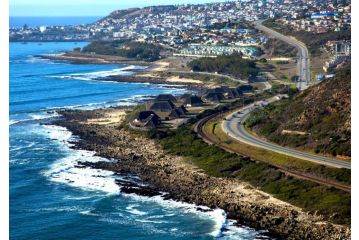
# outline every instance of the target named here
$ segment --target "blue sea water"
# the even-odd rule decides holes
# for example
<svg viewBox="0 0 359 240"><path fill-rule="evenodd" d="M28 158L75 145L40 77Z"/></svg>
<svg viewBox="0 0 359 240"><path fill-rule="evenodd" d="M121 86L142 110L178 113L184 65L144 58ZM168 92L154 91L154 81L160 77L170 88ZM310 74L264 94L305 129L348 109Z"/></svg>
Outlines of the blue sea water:
<svg viewBox="0 0 359 240"><path fill-rule="evenodd" d="M9 24L11 28L15 28L23 27L26 23L29 27L50 26L59 26L76 25L89 24L93 23L102 18L103 17L97 16L85 16L63 17L30 17L14 16L9 18Z"/></svg>
<svg viewBox="0 0 359 240"><path fill-rule="evenodd" d="M10 43L10 201L10 238L15 240L30 239L87 239L232 239L268 239L262 233L250 228L234 226L234 222L227 219L225 213L219 209L208 211L198 211L197 206L163 199L159 197L144 197L128 194L121 194L119 185L115 184L116 179L141 182L137 176L120 176L108 171L74 167L78 161L107 161L95 156L93 152L71 149L69 141L77 138L62 127L40 125L40 122L57 116L55 111L60 108L96 108L105 106L133 104L147 96L162 93L180 94L185 90L149 84L131 84L100 81L105 77L112 74L132 74L127 71L120 71L125 68L132 68L136 66L102 65L72 65L67 63L40 59L33 56L40 54L57 54L63 51L82 46L86 43Z"/></svg>

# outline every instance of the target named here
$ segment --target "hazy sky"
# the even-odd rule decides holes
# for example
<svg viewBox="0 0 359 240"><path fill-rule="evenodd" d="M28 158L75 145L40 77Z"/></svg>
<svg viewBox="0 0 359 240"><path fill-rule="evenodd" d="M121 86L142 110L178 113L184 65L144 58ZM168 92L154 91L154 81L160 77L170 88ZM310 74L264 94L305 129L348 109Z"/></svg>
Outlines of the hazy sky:
<svg viewBox="0 0 359 240"><path fill-rule="evenodd" d="M112 10L123 9L133 7L141 7L155 5L174 4L195 3L218 2L223 2L226 0L10 0L10 16L103 16L109 14Z"/></svg>

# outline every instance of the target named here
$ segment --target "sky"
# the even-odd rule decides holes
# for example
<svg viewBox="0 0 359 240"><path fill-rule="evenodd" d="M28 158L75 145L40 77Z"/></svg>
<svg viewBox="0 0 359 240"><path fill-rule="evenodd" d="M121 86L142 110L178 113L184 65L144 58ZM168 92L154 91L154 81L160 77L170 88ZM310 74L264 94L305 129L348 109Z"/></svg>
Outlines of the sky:
<svg viewBox="0 0 359 240"><path fill-rule="evenodd" d="M183 4L190 3L192 4L214 2L223 2L226 0L10 0L10 16L104 16L115 10L136 7L140 7L157 5L176 4Z"/></svg>

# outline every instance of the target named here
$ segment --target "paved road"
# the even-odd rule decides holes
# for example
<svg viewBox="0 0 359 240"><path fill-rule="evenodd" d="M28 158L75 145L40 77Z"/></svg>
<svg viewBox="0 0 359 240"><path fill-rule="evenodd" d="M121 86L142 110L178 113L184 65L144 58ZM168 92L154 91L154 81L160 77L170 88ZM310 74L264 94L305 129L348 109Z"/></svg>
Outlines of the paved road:
<svg viewBox="0 0 359 240"><path fill-rule="evenodd" d="M268 142L258 138L252 135L245 129L243 124L246 119L253 110L267 104L272 103L280 99L281 95L268 99L265 101L259 101L243 108L239 111L237 111L226 116L226 120L222 121L222 129L231 137L241 142L254 146L269 150L290 156L309 161L321 164L339 168L345 168L350 169L352 165L348 162L342 161L318 155L305 152L298 151L290 148L286 148L273 143Z"/></svg>
<svg viewBox="0 0 359 240"><path fill-rule="evenodd" d="M307 47L302 43L294 39L290 38L262 25L263 20L259 20L254 22L256 28L274 37L286 42L291 45L297 48L298 50L298 54L297 69L299 78L297 83L297 87L299 90L303 90L307 88L309 86L310 80L310 65L309 61L310 61Z"/></svg>

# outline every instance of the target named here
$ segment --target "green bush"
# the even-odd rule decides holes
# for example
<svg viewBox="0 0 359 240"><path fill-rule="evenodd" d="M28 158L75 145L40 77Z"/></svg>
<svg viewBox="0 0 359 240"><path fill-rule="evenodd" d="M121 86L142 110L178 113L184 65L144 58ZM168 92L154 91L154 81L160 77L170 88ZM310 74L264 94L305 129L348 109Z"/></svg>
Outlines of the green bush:
<svg viewBox="0 0 359 240"><path fill-rule="evenodd" d="M120 41L114 41L110 42L104 41L93 42L83 48L81 52L89 53L93 52L97 54L106 55L111 55L124 57L129 58L134 58L140 60L150 61L154 61L160 59L160 52L162 48L161 46L153 44L145 43L134 42L129 40L124 40Z"/></svg>
<svg viewBox="0 0 359 240"><path fill-rule="evenodd" d="M202 72L217 72L223 74L228 74L240 78L247 78L250 76L257 76L259 71L256 65L255 61L244 59L239 55L235 54L230 56L219 56L216 58L204 57L199 59L193 60L187 64L193 71Z"/></svg>

